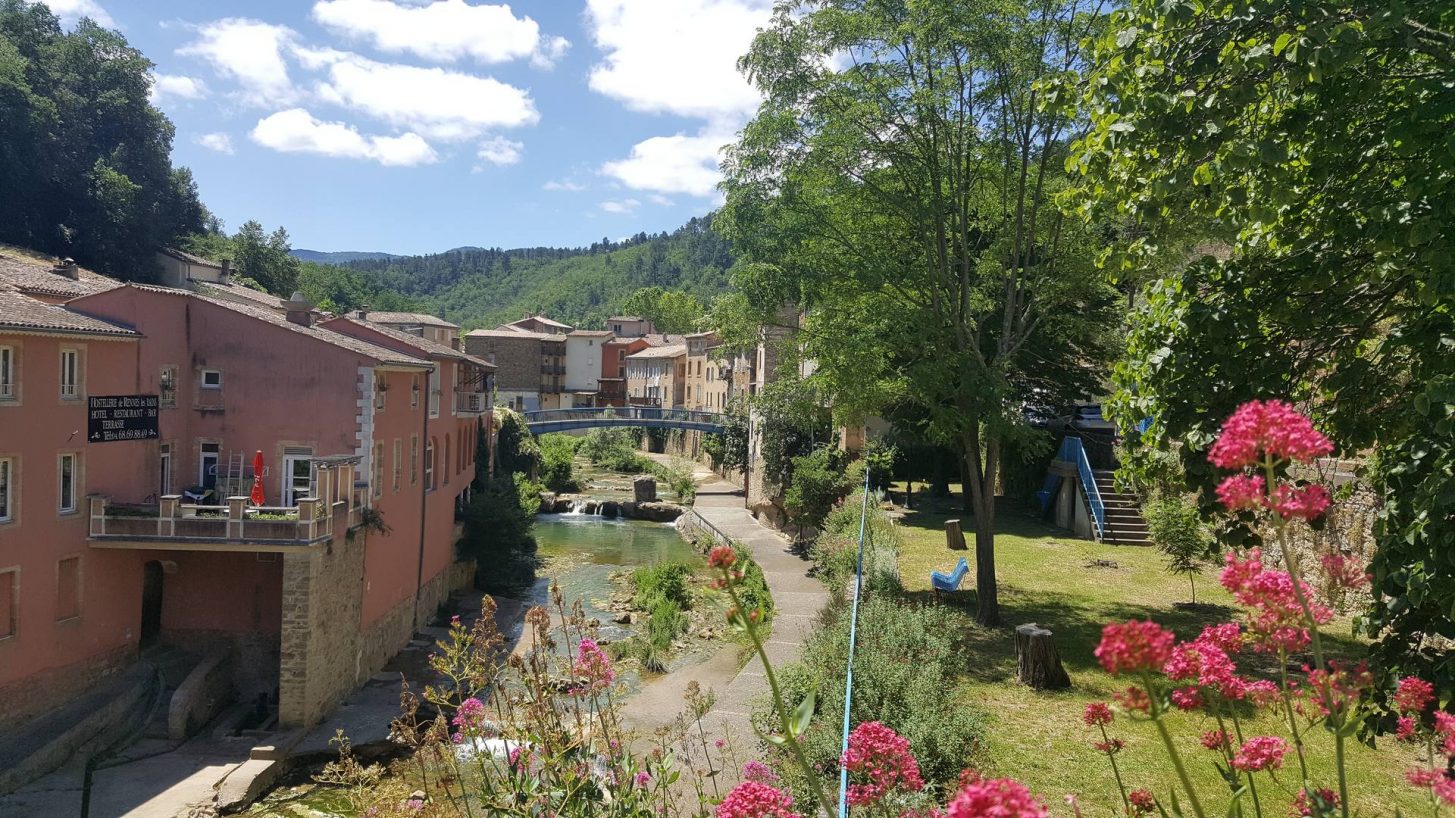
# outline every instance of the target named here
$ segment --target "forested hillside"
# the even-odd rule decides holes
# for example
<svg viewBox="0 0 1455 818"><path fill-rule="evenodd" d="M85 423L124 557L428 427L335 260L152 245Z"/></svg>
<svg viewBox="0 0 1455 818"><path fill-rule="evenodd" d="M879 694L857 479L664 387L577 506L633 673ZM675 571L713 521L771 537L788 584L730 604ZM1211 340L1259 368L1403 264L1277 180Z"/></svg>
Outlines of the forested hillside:
<svg viewBox="0 0 1455 818"><path fill-rule="evenodd" d="M727 287L726 271L732 261L731 244L712 229L711 216L693 219L677 231L649 236L643 232L621 242L601 241L586 248L458 249L432 255L355 260L341 267L360 276L370 288L394 292L417 303L421 308L468 328L491 327L529 313L540 313L577 326L597 329L638 289L653 285L680 290L707 301Z"/></svg>

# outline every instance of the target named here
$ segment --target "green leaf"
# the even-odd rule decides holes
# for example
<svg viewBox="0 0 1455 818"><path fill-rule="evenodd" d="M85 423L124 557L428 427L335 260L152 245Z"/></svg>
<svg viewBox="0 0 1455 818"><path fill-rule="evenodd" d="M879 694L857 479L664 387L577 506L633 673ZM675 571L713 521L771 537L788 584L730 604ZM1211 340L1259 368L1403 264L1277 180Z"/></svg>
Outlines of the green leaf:
<svg viewBox="0 0 1455 818"><path fill-rule="evenodd" d="M811 690L795 710L790 721L790 734L795 737L803 735L810 723L816 707L816 690Z"/></svg>
<svg viewBox="0 0 1455 818"><path fill-rule="evenodd" d="M1294 38L1293 33L1285 32L1276 39L1273 48L1273 52L1275 56L1280 55Z"/></svg>
<svg viewBox="0 0 1455 818"><path fill-rule="evenodd" d="M1127 28L1119 31L1116 36L1116 43L1119 48L1127 48L1137 41L1139 31L1135 28Z"/></svg>

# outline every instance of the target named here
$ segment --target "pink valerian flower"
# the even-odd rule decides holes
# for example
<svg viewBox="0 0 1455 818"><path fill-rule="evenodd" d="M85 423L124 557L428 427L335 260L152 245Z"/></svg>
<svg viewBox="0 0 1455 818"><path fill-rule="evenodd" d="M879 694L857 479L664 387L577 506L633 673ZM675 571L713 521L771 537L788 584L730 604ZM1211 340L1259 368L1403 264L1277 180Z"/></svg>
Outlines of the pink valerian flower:
<svg viewBox="0 0 1455 818"><path fill-rule="evenodd" d="M1137 789L1126 794L1130 805L1132 816L1139 816L1148 815L1156 811L1157 807L1155 796L1147 789Z"/></svg>
<svg viewBox="0 0 1455 818"><path fill-rule="evenodd" d="M1146 713L1150 711L1151 704L1150 699L1146 691L1136 686L1130 686L1125 690L1114 693L1113 698L1120 706L1129 711Z"/></svg>
<svg viewBox="0 0 1455 818"><path fill-rule="evenodd" d="M1195 686L1174 689L1170 696L1173 705L1182 710L1187 711L1197 710L1203 706L1204 702L1200 689Z"/></svg>
<svg viewBox="0 0 1455 818"><path fill-rule="evenodd" d="M1455 716L1452 716L1449 712L1441 710L1437 710L1434 715L1436 733L1446 737L1455 736Z"/></svg>
<svg viewBox="0 0 1455 818"><path fill-rule="evenodd" d="M753 781L746 781L733 788L717 807L715 812L716 818L803 818L800 814L792 812L793 798L787 794L773 787Z"/></svg>
<svg viewBox="0 0 1455 818"><path fill-rule="evenodd" d="M1260 736L1246 740L1238 750L1231 762L1231 766L1241 771L1250 772L1280 769L1285 755L1290 747L1284 739L1274 736Z"/></svg>
<svg viewBox="0 0 1455 818"><path fill-rule="evenodd" d="M1418 677L1405 677L1399 680L1394 698L1394 702L1399 712L1404 713L1422 713L1434 698L1434 689L1432 684Z"/></svg>
<svg viewBox="0 0 1455 818"><path fill-rule="evenodd" d="M1238 469L1258 464L1260 455L1267 454L1277 459L1305 462L1330 454L1333 449L1331 442L1314 428L1310 420L1286 402L1280 400L1254 401L1243 403L1224 423L1217 440L1209 451L1209 461L1222 468Z"/></svg>
<svg viewBox="0 0 1455 818"><path fill-rule="evenodd" d="M1202 632L1195 641L1198 642L1212 644L1227 654L1237 654L1241 649L1243 644L1241 627L1238 623L1230 622L1205 626Z"/></svg>
<svg viewBox="0 0 1455 818"><path fill-rule="evenodd" d="M925 788L917 763L912 754L908 741L880 722L871 721L859 724L849 735L849 747L839 762L854 776L868 781L850 784L847 793L849 804L856 806L866 806L876 803L891 791L898 790L917 792Z"/></svg>
<svg viewBox="0 0 1455 818"><path fill-rule="evenodd" d="M1049 818L1049 813L1045 805L1035 798L1023 784L1013 779L977 779L964 783L947 808L946 818Z"/></svg>
<svg viewBox="0 0 1455 818"><path fill-rule="evenodd" d="M646 789L650 784L652 779L650 774L646 771L639 771L633 776L634 783L638 789Z"/></svg>
<svg viewBox="0 0 1455 818"><path fill-rule="evenodd" d="M1345 713L1359 701L1365 691L1373 685L1373 676L1364 661L1352 666L1332 660L1328 669L1312 670L1306 666L1308 688L1305 694L1311 711L1322 717Z"/></svg>
<svg viewBox="0 0 1455 818"><path fill-rule="evenodd" d="M1414 768L1406 771L1405 775L1408 783L1417 788L1429 788L1435 796L1447 804L1455 804L1455 781L1448 777L1444 772L1428 768Z"/></svg>
<svg viewBox="0 0 1455 818"><path fill-rule="evenodd" d="M1413 717L1409 716L1402 716L1397 719L1396 739L1405 742L1413 742L1416 738L1417 723Z"/></svg>
<svg viewBox="0 0 1455 818"><path fill-rule="evenodd" d="M1225 750L1231 747L1232 741L1231 737L1223 730L1212 730L1202 734L1200 741L1201 745L1206 749L1211 750Z"/></svg>
<svg viewBox="0 0 1455 818"><path fill-rule="evenodd" d="M1306 787L1300 789L1290 807L1289 818L1316 818L1321 815L1331 815L1340 805L1340 800L1337 794L1333 790L1326 788L1316 788L1311 797Z"/></svg>
<svg viewBox="0 0 1455 818"><path fill-rule="evenodd" d="M1371 576L1353 560L1340 553L1331 552L1321 555L1320 561L1327 584L1332 589L1359 589L1369 584Z"/></svg>
<svg viewBox="0 0 1455 818"><path fill-rule="evenodd" d="M731 546L723 545L717 545L712 548L709 553L708 563L710 567L717 568L731 568L736 561L736 553Z"/></svg>
<svg viewBox="0 0 1455 818"><path fill-rule="evenodd" d="M1259 474L1253 476L1239 474L1229 476L1219 483L1215 490L1219 501L1230 513L1246 509L1255 509L1265 507L1267 500L1265 478Z"/></svg>
<svg viewBox="0 0 1455 818"><path fill-rule="evenodd" d="M1254 549L1241 559L1231 551L1226 557L1226 565L1220 575L1220 583L1231 592L1240 604L1250 609L1249 630L1257 650L1270 653L1298 651L1311 641L1303 609L1295 594L1293 578L1285 571L1263 568L1260 550ZM1312 592L1307 584L1298 579L1300 589L1308 601L1315 624L1325 624L1333 619L1333 610L1311 600Z"/></svg>
<svg viewBox="0 0 1455 818"><path fill-rule="evenodd" d="M573 668L573 672L584 679L592 692L599 692L610 686L617 677L608 658L596 642L588 637L579 643Z"/></svg>
<svg viewBox="0 0 1455 818"><path fill-rule="evenodd" d="M751 760L744 765L743 772L744 780L770 785L779 783L779 776L767 765L761 761Z"/></svg>
<svg viewBox="0 0 1455 818"><path fill-rule="evenodd" d="M1093 702L1086 705L1083 715L1083 722L1089 726L1104 726L1113 722L1113 713L1105 702Z"/></svg>
<svg viewBox="0 0 1455 818"><path fill-rule="evenodd" d="M1275 703L1281 698L1279 689L1276 683L1268 680L1258 680L1246 684L1245 695L1247 699L1253 702L1255 706L1265 707Z"/></svg>
<svg viewBox="0 0 1455 818"><path fill-rule="evenodd" d="M1104 626L1101 641L1094 653L1104 669L1113 676L1127 673L1160 669L1170 656L1175 639L1174 635L1154 622L1132 620L1125 623L1111 623Z"/></svg>
<svg viewBox="0 0 1455 818"><path fill-rule="evenodd" d="M1093 748L1102 753L1109 755L1113 755L1125 748L1125 742L1120 739L1112 738L1105 741L1092 743Z"/></svg>
<svg viewBox="0 0 1455 818"><path fill-rule="evenodd" d="M1270 507L1285 519L1295 519L1314 520L1321 516L1326 510L1331 502L1329 493L1323 485L1313 484L1302 487L1280 484L1275 488L1269 501Z"/></svg>
<svg viewBox="0 0 1455 818"><path fill-rule="evenodd" d="M1194 681L1199 685L1232 700L1242 699L1247 684L1236 676L1236 667L1225 651L1212 639L1200 638L1177 646L1163 667L1163 672L1174 681Z"/></svg>
<svg viewBox="0 0 1455 818"><path fill-rule="evenodd" d="M481 725L486 710L485 706L478 698L470 697L461 702L451 720L452 725L461 728L477 728Z"/></svg>

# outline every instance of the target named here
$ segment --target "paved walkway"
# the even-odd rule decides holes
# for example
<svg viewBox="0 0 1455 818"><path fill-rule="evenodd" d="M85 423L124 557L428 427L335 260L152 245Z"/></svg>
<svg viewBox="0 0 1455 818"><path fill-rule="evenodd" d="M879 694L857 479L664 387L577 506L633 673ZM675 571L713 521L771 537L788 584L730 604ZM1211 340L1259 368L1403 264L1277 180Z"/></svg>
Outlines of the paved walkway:
<svg viewBox="0 0 1455 818"><path fill-rule="evenodd" d="M762 569L775 606L771 635L765 645L766 652L775 669L799 659L804 641L815 627L820 613L830 601L830 594L820 581L807 574L813 563L792 553L786 537L758 523L746 509L742 490L714 476L700 485L693 511L722 533L745 546ZM755 703L770 691L760 658L755 655L724 690L717 690L717 704L703 722L711 734L720 736L731 730L737 738L752 738L749 717Z"/></svg>

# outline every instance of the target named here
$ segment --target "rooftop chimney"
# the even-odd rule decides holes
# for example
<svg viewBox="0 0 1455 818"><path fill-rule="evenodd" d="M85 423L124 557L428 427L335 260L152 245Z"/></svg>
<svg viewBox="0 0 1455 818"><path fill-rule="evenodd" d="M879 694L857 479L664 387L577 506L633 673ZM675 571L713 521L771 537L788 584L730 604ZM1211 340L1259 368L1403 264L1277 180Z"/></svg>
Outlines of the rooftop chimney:
<svg viewBox="0 0 1455 818"><path fill-rule="evenodd" d="M220 263L221 267L220 280L220 284L230 284L230 278L232 273L231 262L230 258L223 258Z"/></svg>
<svg viewBox="0 0 1455 818"><path fill-rule="evenodd" d="M295 292L289 300L285 302L286 316L288 321L304 327L311 327L313 318L312 311L312 306L300 292Z"/></svg>
<svg viewBox="0 0 1455 818"><path fill-rule="evenodd" d="M369 315L370 305L362 303L356 313L357 320L367 320Z"/></svg>
<svg viewBox="0 0 1455 818"><path fill-rule="evenodd" d="M72 280L79 280L79 268L75 261L71 258L65 258L52 268L54 273Z"/></svg>

